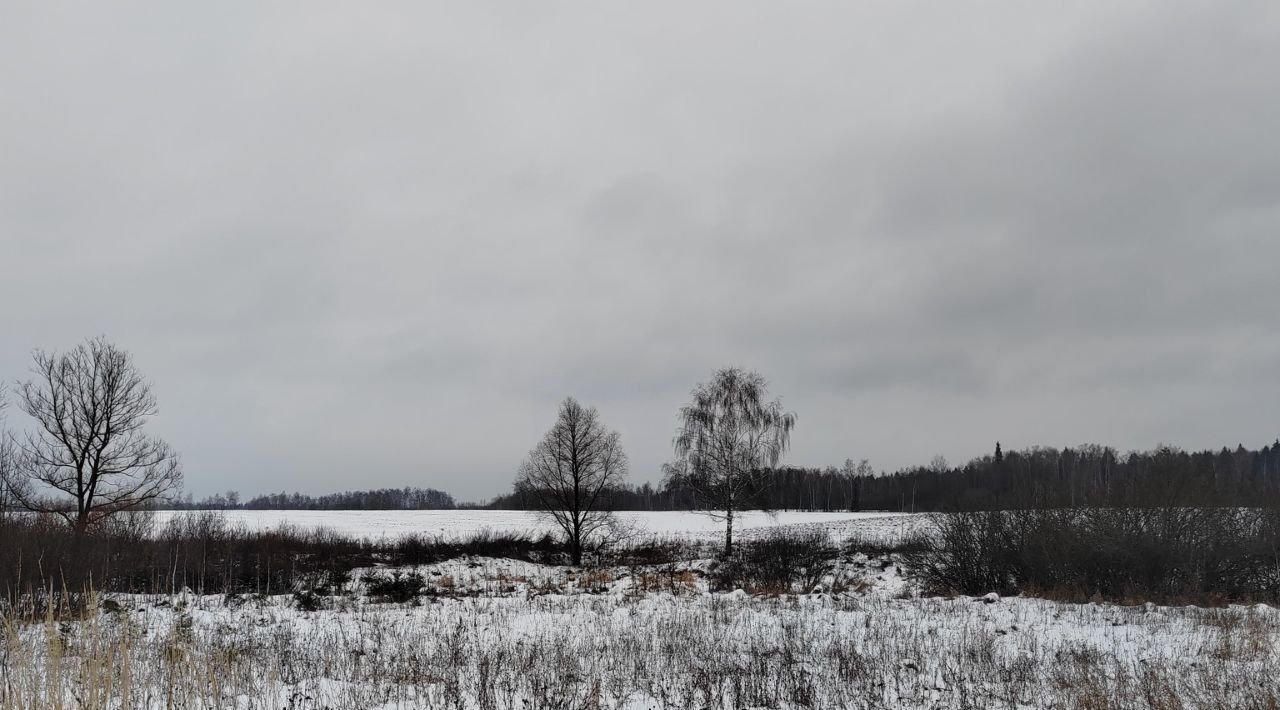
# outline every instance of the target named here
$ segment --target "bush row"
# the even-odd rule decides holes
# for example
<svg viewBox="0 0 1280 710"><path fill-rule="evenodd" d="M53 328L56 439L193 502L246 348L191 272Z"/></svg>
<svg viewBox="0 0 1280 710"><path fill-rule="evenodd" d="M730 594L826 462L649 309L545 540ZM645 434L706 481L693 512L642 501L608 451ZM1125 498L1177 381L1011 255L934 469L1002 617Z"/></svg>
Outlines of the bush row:
<svg viewBox="0 0 1280 710"><path fill-rule="evenodd" d="M1012 511L961 512L940 517L934 544L907 553L908 566L930 592L971 594L1020 592L1066 599L1146 600L1175 603L1220 603L1228 601L1272 601L1280 599L1280 510L1269 508L1228 508L1174 506L1158 508L1070 508Z"/></svg>
<svg viewBox="0 0 1280 710"><path fill-rule="evenodd" d="M560 543L549 537L535 539L520 535L482 533L457 541L417 536L389 542L356 539L322 529L305 530L285 525L270 531L252 531L230 525L222 515L211 511L174 516L158 526L149 513L118 515L100 529L78 536L60 520L32 515L0 515L0 592L6 598L88 590L130 593L170 593L187 588L202 594L274 594L333 587L348 579L352 569L381 564L398 565L425 564L464 555L481 555L553 562L565 555Z"/></svg>
<svg viewBox="0 0 1280 710"><path fill-rule="evenodd" d="M0 515L0 600L80 593L87 589L122 593L165 594L187 589L202 594L272 594L334 590L350 578L351 571L362 567L430 564L469 555L515 559L546 564L566 564L569 559L564 543L552 535L530 536L517 533L482 531L461 539L413 535L389 541L357 539L323 529L303 529L287 525L263 532L230 525L216 510L175 515L159 525L150 513L119 514L94 531L78 535L58 518L32 515ZM695 544L678 540L650 540L635 544L591 551L590 559L596 564L621 565L662 564L692 559L701 553Z"/></svg>

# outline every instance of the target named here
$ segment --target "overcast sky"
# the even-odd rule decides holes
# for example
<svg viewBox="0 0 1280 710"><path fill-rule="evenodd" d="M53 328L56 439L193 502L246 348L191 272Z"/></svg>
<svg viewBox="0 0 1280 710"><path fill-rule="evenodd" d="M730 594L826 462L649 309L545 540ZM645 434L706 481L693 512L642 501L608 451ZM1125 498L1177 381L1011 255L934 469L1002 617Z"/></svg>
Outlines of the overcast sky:
<svg viewBox="0 0 1280 710"><path fill-rule="evenodd" d="M1121 448L1259 446L1280 436L1280 15L1275 2L687 2L69 3L11 0L0 4L0 379L26 377L32 348L61 350L101 333L132 353L160 399L151 430L180 450L193 494L430 485L470 500L502 493L567 394L597 407L630 451L634 481L657 480L690 388L727 364L759 370L798 421L788 462L818 466L867 457L878 470L926 462L936 453L958 463L993 449L1097 442ZM9 426L28 425L11 407Z"/></svg>

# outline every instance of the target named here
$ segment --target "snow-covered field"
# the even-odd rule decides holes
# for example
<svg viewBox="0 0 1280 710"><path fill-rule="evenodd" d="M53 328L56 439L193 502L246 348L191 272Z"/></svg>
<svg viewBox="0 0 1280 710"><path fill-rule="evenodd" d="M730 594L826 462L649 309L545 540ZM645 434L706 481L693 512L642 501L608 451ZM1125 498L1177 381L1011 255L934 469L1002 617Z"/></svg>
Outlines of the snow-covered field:
<svg viewBox="0 0 1280 710"><path fill-rule="evenodd" d="M585 569L470 556L412 568L375 567L358 570L344 582L312 595L106 595L81 620L5 621L0 649L0 709L77 708L110 710L180 708L384 710L451 707L459 710L592 709L1008 708L1018 710L1037 708L1276 708L1280 698L1280 610L1259 604L1221 609L1062 603L1030 598L922 598L894 554L843 553L817 589L805 594L749 593L742 589L713 590L714 562L708 559L654 565ZM321 524L358 535L465 534L504 523L520 530L539 521L517 512L381 513L399 524L368 520L381 514L342 515L285 513L240 520L246 525ZM825 527L837 538L901 533L905 526L923 526L927 517L784 513L777 519L748 517L756 532L775 524ZM642 514L654 535L715 535L716 524L697 515ZM384 590L405 579L416 583L406 601L394 601Z"/></svg>
<svg viewBox="0 0 1280 710"><path fill-rule="evenodd" d="M286 524L305 529L326 528L351 537L377 539L392 539L412 534L450 538L463 538L483 531L537 534L553 531L547 518L529 512L509 510L364 511L229 510L221 512L230 524L253 530L269 530ZM779 525L827 528L840 539L855 535L882 540L900 538L919 528L926 516L886 512L844 513L781 511L773 514L754 511L739 514L734 531L750 536L751 532ZM725 524L699 512L621 512L619 516L635 526L641 535L709 539L721 534ZM186 515L191 513L161 511L159 523L174 515Z"/></svg>
<svg viewBox="0 0 1280 710"><path fill-rule="evenodd" d="M290 597L122 596L84 622L12 625L5 634L0 708L50 708L59 696L68 708L126 708L107 696L125 691L129 708L331 708L335 709L716 708L1262 708L1280 699L1280 611L1264 606L1219 609L1070 605L1034 599L911 598L893 566L867 559L848 560L843 569L865 583L833 593L773 596L709 592L695 565L686 569L577 571L502 560L470 559L419 568L431 591L415 603L390 603L365 596L360 580L308 612Z"/></svg>

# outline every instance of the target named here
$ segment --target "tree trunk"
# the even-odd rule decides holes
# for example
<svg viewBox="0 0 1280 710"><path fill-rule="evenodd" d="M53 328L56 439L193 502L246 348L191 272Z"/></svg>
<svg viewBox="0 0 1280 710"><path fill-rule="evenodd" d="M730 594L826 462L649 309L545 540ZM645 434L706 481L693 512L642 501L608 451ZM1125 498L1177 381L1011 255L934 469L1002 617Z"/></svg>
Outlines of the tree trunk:
<svg viewBox="0 0 1280 710"><path fill-rule="evenodd" d="M582 521L580 517L575 514L572 520L572 533L570 537L570 545L572 564L574 566L581 566L582 550Z"/></svg>
<svg viewBox="0 0 1280 710"><path fill-rule="evenodd" d="M724 554L727 559L731 555L732 551L733 521L733 509L731 507L726 510L726 524L725 545Z"/></svg>

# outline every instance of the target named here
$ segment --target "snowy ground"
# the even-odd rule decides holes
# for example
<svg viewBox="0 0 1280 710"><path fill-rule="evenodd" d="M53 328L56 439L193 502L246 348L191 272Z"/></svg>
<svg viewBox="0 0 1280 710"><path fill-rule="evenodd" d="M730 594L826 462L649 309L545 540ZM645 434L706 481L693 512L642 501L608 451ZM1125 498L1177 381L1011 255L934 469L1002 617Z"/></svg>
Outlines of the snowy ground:
<svg viewBox="0 0 1280 710"><path fill-rule="evenodd" d="M404 511L333 511L229 510L223 512L228 522L254 530L274 529L285 523L305 529L323 527L352 537L376 539L390 539L412 534L453 538L466 537L482 531L541 534L552 529L546 518L524 511L498 510ZM780 525L809 527L820 526L831 531L834 537L843 538L854 535L881 540L901 537L918 528L926 517L887 512L841 513L783 511L772 514L757 512L740 513L734 529L740 533ZM645 534L657 537L688 537L708 539L721 535L725 524L699 512L623 512L618 514ZM161 511L159 523L172 516L190 513Z"/></svg>
<svg viewBox="0 0 1280 710"><path fill-rule="evenodd" d="M106 595L82 620L5 621L0 649L0 709L75 708L189 708L378 710L436 708L465 710L592 709L1009 708L1013 710L1040 708L1276 708L1280 698L1280 610L1261 605L1217 609L1061 603L1031 598L920 598L895 555L843 554L817 591L805 594L753 594L741 589L714 590L712 560L594 569L475 557L410 568L377 567L359 570L346 583L315 596ZM837 537L900 533L903 525L923 525L927 518L784 514L781 524L826 527ZM715 529L693 516L658 514L649 519L660 534L711 535ZM474 530L499 520L528 525L523 514L483 511L415 516L453 522L470 515ZM399 602L375 590L411 576L422 588ZM390 528L366 522L361 534Z"/></svg>
<svg viewBox="0 0 1280 710"><path fill-rule="evenodd" d="M710 592L696 564L666 569L576 570L485 558L457 560L411 570L429 580L429 593L408 604L371 598L359 578L308 612L291 597L118 596L83 622L11 625L5 636L0 708L53 708L58 696L71 708L124 708L106 696L126 692L130 708L331 708L335 709L696 708L1210 708L1274 707L1279 694L1280 611L1264 606L1219 609L1070 605L1034 599L913 598L891 560L858 557L840 566L850 584L833 593L772 596Z"/></svg>

